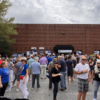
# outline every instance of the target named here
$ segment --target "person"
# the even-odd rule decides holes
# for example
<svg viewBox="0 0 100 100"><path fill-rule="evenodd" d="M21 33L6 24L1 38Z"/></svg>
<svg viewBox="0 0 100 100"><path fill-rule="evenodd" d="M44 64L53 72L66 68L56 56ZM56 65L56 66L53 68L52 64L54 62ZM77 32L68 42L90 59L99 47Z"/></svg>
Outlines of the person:
<svg viewBox="0 0 100 100"><path fill-rule="evenodd" d="M53 54L51 57L53 62L54 57L55 59L55 54L53 53Z"/></svg>
<svg viewBox="0 0 100 100"><path fill-rule="evenodd" d="M0 96L4 96L6 88L7 88L9 80L9 75L10 73L8 68L6 67L8 66L7 63L8 62L2 62L0 66Z"/></svg>
<svg viewBox="0 0 100 100"><path fill-rule="evenodd" d="M91 56L88 63L89 63L90 68L91 72L92 75L92 71L94 66L94 60L92 56Z"/></svg>
<svg viewBox="0 0 100 100"><path fill-rule="evenodd" d="M100 60L97 60L96 64L93 69L92 72L92 85L94 83L94 99L92 100L97 100L97 94L100 84ZM94 79L94 82L93 81Z"/></svg>
<svg viewBox="0 0 100 100"><path fill-rule="evenodd" d="M15 61L14 69L14 73L15 77L13 81L13 86L17 86L15 84L16 79L17 80L16 70L15 66L17 62L18 64L19 60L18 57Z"/></svg>
<svg viewBox="0 0 100 100"><path fill-rule="evenodd" d="M64 59L64 58L63 54L62 56L58 56L59 64L58 62L58 67L61 74L62 74L60 84L61 88L58 90L63 91L66 89L67 89L66 82L66 73L67 75L66 70L66 63Z"/></svg>
<svg viewBox="0 0 100 100"><path fill-rule="evenodd" d="M29 82L30 80L31 82L30 77L31 72L32 74L31 65L34 61L33 57L34 59L34 56L32 55L30 55L30 59L28 60L29 72Z"/></svg>
<svg viewBox="0 0 100 100"><path fill-rule="evenodd" d="M68 57L68 55L65 55L65 56L64 60L67 61Z"/></svg>
<svg viewBox="0 0 100 100"><path fill-rule="evenodd" d="M57 61L57 58L54 58L52 62L50 62L48 66L49 76L49 89L52 90L52 76L51 71L54 65L54 61Z"/></svg>
<svg viewBox="0 0 100 100"><path fill-rule="evenodd" d="M23 94L23 96L26 100L28 96L29 94L29 93L26 88L28 81L29 77L28 76L28 65L26 64L27 62L27 58L26 57L22 57L21 60L21 61L23 65L21 68L22 70L20 78L20 82L19 87Z"/></svg>
<svg viewBox="0 0 100 100"><path fill-rule="evenodd" d="M52 60L52 58L50 54L48 57L48 66L49 64Z"/></svg>
<svg viewBox="0 0 100 100"><path fill-rule="evenodd" d="M11 89L13 82L13 75L14 65L12 61L12 58L8 59L8 68L10 72L10 75L9 80L10 78L9 83L9 85L7 89L10 91L11 91Z"/></svg>
<svg viewBox="0 0 100 100"><path fill-rule="evenodd" d="M74 71L75 71L75 67L77 62L76 61L75 57L72 58L73 66L73 72L74 76L73 80L75 81L76 75Z"/></svg>
<svg viewBox="0 0 100 100"><path fill-rule="evenodd" d="M41 68L41 79L43 79L45 77L46 80L46 71L47 63L48 63L47 59L44 55L43 53L42 57L39 62L40 62Z"/></svg>
<svg viewBox="0 0 100 100"><path fill-rule="evenodd" d="M35 59L35 63L34 61L31 65L32 71L32 90L34 87L35 83L35 79L37 79L37 85L38 91L40 87L39 80L40 72L41 66L40 68L40 63L38 63L39 60L37 56Z"/></svg>
<svg viewBox="0 0 100 100"><path fill-rule="evenodd" d="M16 90L18 93L19 89L20 77L22 69L23 63L22 65L21 58L18 58L18 61L15 65L15 71L17 79L17 84L16 88L17 86Z"/></svg>
<svg viewBox="0 0 100 100"><path fill-rule="evenodd" d="M72 57L73 56L69 55L67 62L66 60L67 71L68 69L67 73L67 77L68 83L69 85L69 75L71 78L71 82L73 85L73 68L74 66L72 61Z"/></svg>
<svg viewBox="0 0 100 100"><path fill-rule="evenodd" d="M55 97L57 97L58 89L58 83L59 83L61 79L60 80L60 76L62 76L62 75L59 71L58 65L58 61L54 61L54 65L51 71L52 77L52 81L54 85L53 96L53 100L59 100Z"/></svg>
<svg viewBox="0 0 100 100"><path fill-rule="evenodd" d="M77 100L81 100L81 96L82 98L82 100L85 100L86 96L86 94L88 91L89 87L89 83L91 79L91 74L90 69L88 64L86 64L86 60L87 60L85 56L83 55L81 58L81 63L77 64L75 68L75 74L77 74L78 80L78 91Z"/></svg>

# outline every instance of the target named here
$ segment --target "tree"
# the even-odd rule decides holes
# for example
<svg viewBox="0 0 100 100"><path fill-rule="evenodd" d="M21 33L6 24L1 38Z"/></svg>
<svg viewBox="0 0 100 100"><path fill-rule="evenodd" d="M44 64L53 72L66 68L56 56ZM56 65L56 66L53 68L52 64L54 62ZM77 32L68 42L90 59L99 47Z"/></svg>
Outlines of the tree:
<svg viewBox="0 0 100 100"><path fill-rule="evenodd" d="M12 5L9 0L0 0L0 51L4 52L6 54L10 53L12 49L12 46L15 41L15 39L11 39L10 36L13 35L17 35L17 31L14 29L18 26L15 24L14 23L13 25L14 17L9 19L4 17L6 16L6 15L9 7L12 6Z"/></svg>

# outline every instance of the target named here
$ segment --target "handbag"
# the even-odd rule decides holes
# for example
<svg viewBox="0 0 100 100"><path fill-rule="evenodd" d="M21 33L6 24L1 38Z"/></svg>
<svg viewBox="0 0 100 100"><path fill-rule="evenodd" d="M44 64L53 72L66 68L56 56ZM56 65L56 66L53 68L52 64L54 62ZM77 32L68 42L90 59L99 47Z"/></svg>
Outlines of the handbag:
<svg viewBox="0 0 100 100"><path fill-rule="evenodd" d="M20 76L20 80L23 80L24 76Z"/></svg>

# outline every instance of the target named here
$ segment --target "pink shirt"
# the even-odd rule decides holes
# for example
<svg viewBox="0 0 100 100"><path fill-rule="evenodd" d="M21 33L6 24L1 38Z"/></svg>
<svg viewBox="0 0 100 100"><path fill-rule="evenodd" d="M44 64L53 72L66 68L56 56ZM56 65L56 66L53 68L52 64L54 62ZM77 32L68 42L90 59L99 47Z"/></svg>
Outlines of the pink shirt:
<svg viewBox="0 0 100 100"><path fill-rule="evenodd" d="M47 63L47 58L46 57L42 57L40 60L40 64L42 65L46 65Z"/></svg>

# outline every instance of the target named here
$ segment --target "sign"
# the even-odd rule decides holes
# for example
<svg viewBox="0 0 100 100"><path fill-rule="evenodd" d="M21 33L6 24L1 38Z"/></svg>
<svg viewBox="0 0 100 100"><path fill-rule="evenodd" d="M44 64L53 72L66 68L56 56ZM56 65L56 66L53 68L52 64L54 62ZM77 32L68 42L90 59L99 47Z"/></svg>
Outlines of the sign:
<svg viewBox="0 0 100 100"><path fill-rule="evenodd" d="M72 50L58 50L58 53L72 53Z"/></svg>
<svg viewBox="0 0 100 100"><path fill-rule="evenodd" d="M34 50L33 54L37 54L37 50Z"/></svg>
<svg viewBox="0 0 100 100"><path fill-rule="evenodd" d="M94 54L99 54L100 52L100 51L94 51Z"/></svg>
<svg viewBox="0 0 100 100"><path fill-rule="evenodd" d="M39 49L44 49L44 47L39 47Z"/></svg>
<svg viewBox="0 0 100 100"><path fill-rule="evenodd" d="M48 51L48 55L51 55L51 51Z"/></svg>
<svg viewBox="0 0 100 100"><path fill-rule="evenodd" d="M45 54L48 54L48 51L45 51Z"/></svg>
<svg viewBox="0 0 100 100"><path fill-rule="evenodd" d="M76 55L82 55L82 51L76 51Z"/></svg>
<svg viewBox="0 0 100 100"><path fill-rule="evenodd" d="M17 57L19 55L17 53L13 53L13 57Z"/></svg>
<svg viewBox="0 0 100 100"><path fill-rule="evenodd" d="M31 47L31 49L36 49L36 47Z"/></svg>
<svg viewBox="0 0 100 100"><path fill-rule="evenodd" d="M26 53L28 57L30 55L30 51L28 51Z"/></svg>
<svg viewBox="0 0 100 100"><path fill-rule="evenodd" d="M18 56L23 57L23 54L21 53L19 54L18 55Z"/></svg>
<svg viewBox="0 0 100 100"><path fill-rule="evenodd" d="M40 50L40 54L42 55L43 54L43 50Z"/></svg>

